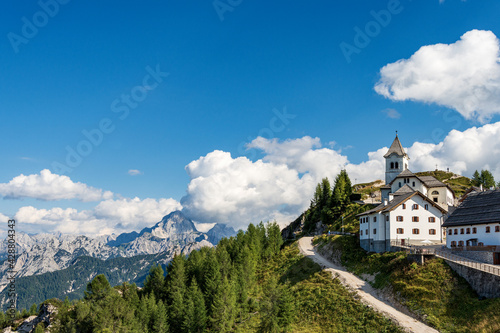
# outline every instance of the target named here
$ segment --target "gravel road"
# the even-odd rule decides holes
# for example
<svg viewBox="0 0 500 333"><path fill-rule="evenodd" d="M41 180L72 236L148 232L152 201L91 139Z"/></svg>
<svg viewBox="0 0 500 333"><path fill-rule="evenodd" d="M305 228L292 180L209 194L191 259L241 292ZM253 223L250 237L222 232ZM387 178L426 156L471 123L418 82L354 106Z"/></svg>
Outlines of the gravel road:
<svg viewBox="0 0 500 333"><path fill-rule="evenodd" d="M378 297L374 288L368 283L362 280L342 267L334 264L329 261L316 252L312 243L312 237L302 237L298 242L301 253L305 256L310 258L332 274L334 278L338 276L339 281L348 288L357 292L362 302L370 306L375 310L381 313L385 316L391 319L408 331L417 333L426 332L438 332L438 331L407 315L394 308L389 304Z"/></svg>

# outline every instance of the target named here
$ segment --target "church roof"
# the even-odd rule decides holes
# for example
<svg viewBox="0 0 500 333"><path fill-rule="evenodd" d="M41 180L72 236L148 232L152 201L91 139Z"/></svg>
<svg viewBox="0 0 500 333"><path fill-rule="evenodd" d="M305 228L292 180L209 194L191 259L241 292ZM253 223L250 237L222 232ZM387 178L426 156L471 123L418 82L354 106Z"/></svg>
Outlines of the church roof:
<svg viewBox="0 0 500 333"><path fill-rule="evenodd" d="M390 156L390 155L394 153L398 155L399 156L407 156L401 143L397 135L390 147L388 151L384 156L386 158Z"/></svg>
<svg viewBox="0 0 500 333"><path fill-rule="evenodd" d="M427 187L431 188L436 187L446 187L446 184L443 183L432 176L420 176L418 177Z"/></svg>
<svg viewBox="0 0 500 333"><path fill-rule="evenodd" d="M409 193L413 193L415 190L411 188L408 184L405 184L404 186L399 189L395 192L393 193L395 196Z"/></svg>
<svg viewBox="0 0 500 333"><path fill-rule="evenodd" d="M482 192L470 193L459 206L455 209L444 223L443 227L492 223L500 223L500 190L491 190Z"/></svg>
<svg viewBox="0 0 500 333"><path fill-rule="evenodd" d="M401 172L401 173L396 176L396 178L407 177L417 176L408 169L405 169L405 170Z"/></svg>
<svg viewBox="0 0 500 333"><path fill-rule="evenodd" d="M410 192L395 196L393 200L392 200L386 205L383 203L374 208L357 215L355 216L360 216L367 215L378 212L385 213L389 212L393 210L414 196L418 195L428 202L433 206L437 208L444 214L447 212L445 210L419 191Z"/></svg>

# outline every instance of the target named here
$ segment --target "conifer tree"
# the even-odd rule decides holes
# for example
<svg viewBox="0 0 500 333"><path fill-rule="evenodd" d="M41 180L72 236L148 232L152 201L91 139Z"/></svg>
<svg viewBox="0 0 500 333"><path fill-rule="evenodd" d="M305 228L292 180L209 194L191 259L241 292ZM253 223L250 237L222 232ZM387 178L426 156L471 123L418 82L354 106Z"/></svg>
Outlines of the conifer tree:
<svg viewBox="0 0 500 333"><path fill-rule="evenodd" d="M196 279L193 278L187 294L185 308L185 314L184 319L183 328L185 332L194 333L204 332L206 325L207 318L206 309L204 298L202 293L200 289L197 284Z"/></svg>
<svg viewBox="0 0 500 333"><path fill-rule="evenodd" d="M181 254L174 256L168 267L168 272L166 280L166 290L168 298L169 326L172 333L181 332L184 313L184 304L186 289L185 258Z"/></svg>
<svg viewBox="0 0 500 333"><path fill-rule="evenodd" d="M214 297L212 305L210 320L210 327L212 331L223 333L227 332L231 332L234 322L236 301L233 282L226 277L223 277L222 282Z"/></svg>
<svg viewBox="0 0 500 333"><path fill-rule="evenodd" d="M160 264L156 265L152 265L149 272L148 276L146 278L144 285L143 292L146 294L154 293L155 297L158 299L164 298L165 290L164 272Z"/></svg>

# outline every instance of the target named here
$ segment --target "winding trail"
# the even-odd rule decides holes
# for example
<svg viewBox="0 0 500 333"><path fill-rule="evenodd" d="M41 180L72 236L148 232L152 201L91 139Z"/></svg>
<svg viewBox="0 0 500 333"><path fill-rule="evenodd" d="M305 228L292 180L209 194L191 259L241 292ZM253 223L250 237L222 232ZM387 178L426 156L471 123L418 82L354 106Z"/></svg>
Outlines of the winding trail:
<svg viewBox="0 0 500 333"><path fill-rule="evenodd" d="M329 261L316 252L312 243L312 237L302 237L298 242L301 253L306 257L310 258L324 268L324 270L331 272L333 278L338 277L341 283L348 288L355 291L359 296L362 302L370 306L375 310L394 321L408 331L417 333L426 332L430 332L437 333L438 331L411 317L405 314L393 307L378 296L376 290L368 283L362 280L353 274L348 272L345 268L334 264Z"/></svg>

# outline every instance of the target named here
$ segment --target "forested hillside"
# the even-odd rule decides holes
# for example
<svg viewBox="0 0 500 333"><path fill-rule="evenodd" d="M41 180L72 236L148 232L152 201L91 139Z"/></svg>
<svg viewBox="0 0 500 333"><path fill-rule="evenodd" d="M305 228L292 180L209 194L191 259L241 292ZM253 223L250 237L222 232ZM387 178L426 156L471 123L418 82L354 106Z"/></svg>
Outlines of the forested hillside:
<svg viewBox="0 0 500 333"><path fill-rule="evenodd" d="M283 248L279 227L274 222L265 227L262 223L257 226L249 225L247 232L239 232L237 236L222 240L216 248L205 248L192 252L188 257L176 256L168 266L166 276L160 266L153 265L142 290L127 283L112 288L104 275L99 275L88 285L84 298L72 302L56 300L46 301L58 306L58 311L52 332L259 332L324 332L343 331L400 332L399 328L383 317L354 299L352 294L310 260L300 255L295 244Z"/></svg>

